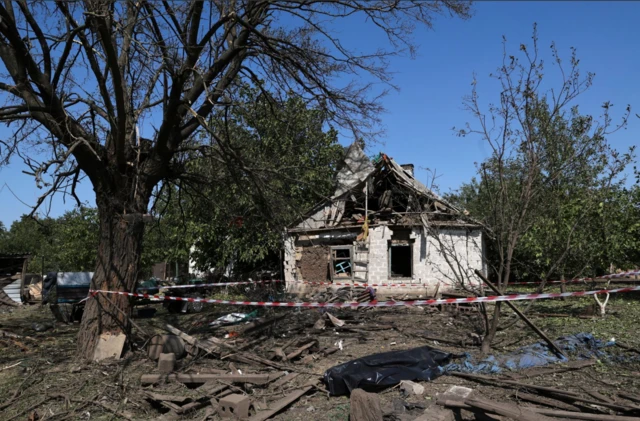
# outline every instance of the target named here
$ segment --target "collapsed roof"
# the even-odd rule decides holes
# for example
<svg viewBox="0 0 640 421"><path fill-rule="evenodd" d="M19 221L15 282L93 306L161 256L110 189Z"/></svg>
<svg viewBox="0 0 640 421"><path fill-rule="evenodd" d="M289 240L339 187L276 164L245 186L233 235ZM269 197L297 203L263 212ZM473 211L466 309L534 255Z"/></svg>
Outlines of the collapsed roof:
<svg viewBox="0 0 640 421"><path fill-rule="evenodd" d="M422 226L426 225L474 228L481 228L480 224L467 217L467 212L448 202L414 178L412 172L405 169L385 154L380 154L373 163L354 142L346 151L346 156L337 176L337 187L333 196L315 207L305 215L305 219L289 231L298 232L338 228L360 228L364 222L365 212L369 214L369 224L374 225L383 222L391 225Z"/></svg>

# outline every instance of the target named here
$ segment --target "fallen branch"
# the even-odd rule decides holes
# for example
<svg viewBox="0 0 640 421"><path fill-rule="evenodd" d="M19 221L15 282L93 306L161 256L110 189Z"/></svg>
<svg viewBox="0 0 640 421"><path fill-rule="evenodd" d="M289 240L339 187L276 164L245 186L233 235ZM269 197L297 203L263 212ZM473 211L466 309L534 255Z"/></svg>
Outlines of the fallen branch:
<svg viewBox="0 0 640 421"><path fill-rule="evenodd" d="M510 301L505 301L506 304L536 333L548 344L551 349L555 351L558 355L568 360L568 356L543 332L528 318ZM476 275L480 277L485 283L488 286L497 294L501 294L501 291L494 285L479 271L475 270Z"/></svg>
<svg viewBox="0 0 640 421"><path fill-rule="evenodd" d="M0 371L3 371L7 369L15 367L21 364L22 362L22 360L21 360L16 363L2 368L1 367Z"/></svg>

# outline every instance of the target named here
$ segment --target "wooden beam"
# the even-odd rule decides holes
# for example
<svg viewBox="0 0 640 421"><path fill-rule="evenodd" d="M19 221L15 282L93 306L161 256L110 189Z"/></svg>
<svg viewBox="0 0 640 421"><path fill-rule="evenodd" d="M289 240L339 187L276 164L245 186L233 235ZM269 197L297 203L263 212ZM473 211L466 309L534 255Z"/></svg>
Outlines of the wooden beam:
<svg viewBox="0 0 640 421"><path fill-rule="evenodd" d="M305 386L300 389L290 392L286 396L270 405L271 409L263 411L258 412L253 416L249 418L249 421L265 421L275 415L282 410L297 400L305 394L310 390L315 387L317 381L313 381L313 384L309 384Z"/></svg>
<svg viewBox="0 0 640 421"><path fill-rule="evenodd" d="M271 374L258 374L230 375L210 374L204 373L206 374L146 374L141 376L141 384L151 384L158 383L162 381L168 382L173 381L184 383L204 383L217 380L230 382L233 383L248 383L260 385L268 383L277 376L281 376L281 373Z"/></svg>
<svg viewBox="0 0 640 421"><path fill-rule="evenodd" d="M550 347L553 350L560 356L566 359L569 357L558 347L553 342L545 333L536 326L510 301L504 301L525 323L547 343ZM494 292L500 295L503 293L494 285L479 271L475 270L476 275L480 277Z"/></svg>
<svg viewBox="0 0 640 421"><path fill-rule="evenodd" d="M633 417L613 415L603 414L592 414L580 412L565 411L530 407L527 407L527 410L543 416L564 418L573 419L593 421L640 421L640 417ZM447 400L439 400L436 402L440 405L451 408L457 408L471 410L475 408L464 401L449 399Z"/></svg>

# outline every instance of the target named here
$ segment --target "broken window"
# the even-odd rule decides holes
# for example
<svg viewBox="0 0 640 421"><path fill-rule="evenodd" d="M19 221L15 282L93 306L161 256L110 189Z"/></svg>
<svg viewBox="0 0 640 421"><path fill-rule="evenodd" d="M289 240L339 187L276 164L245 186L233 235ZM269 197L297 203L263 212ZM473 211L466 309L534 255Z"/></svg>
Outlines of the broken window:
<svg viewBox="0 0 640 421"><path fill-rule="evenodd" d="M411 278L413 274L412 269L413 240L410 239L410 231L395 232L395 230L391 240L389 243L389 248L388 252L389 258L389 278Z"/></svg>
<svg viewBox="0 0 640 421"><path fill-rule="evenodd" d="M353 271L352 270L352 246L342 246L340 247L331 247L331 260L332 276L335 280L335 278L346 278L351 279Z"/></svg>

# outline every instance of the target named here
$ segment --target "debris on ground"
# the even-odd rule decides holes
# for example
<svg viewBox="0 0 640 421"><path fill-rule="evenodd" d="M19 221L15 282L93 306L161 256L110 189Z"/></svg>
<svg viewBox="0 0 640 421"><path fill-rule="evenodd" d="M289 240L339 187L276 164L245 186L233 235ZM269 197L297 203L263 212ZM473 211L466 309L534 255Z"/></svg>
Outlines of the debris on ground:
<svg viewBox="0 0 640 421"><path fill-rule="evenodd" d="M399 307L359 309L262 309L250 313L239 307L211 306L199 313L177 314L159 306L153 317L134 317L138 326L125 342L120 338L101 341L99 362L78 362L74 353L79 324L53 323L51 312L41 306L19 307L0 321L0 408L6 420L38 419L233 420L376 420L425 421L534 419L540 421L554 418L614 421L640 420L640 354L636 331L637 297L631 295L622 299L612 296L605 318L537 318L536 323L569 358L562 358L525 325L498 334L491 354L480 354L482 315L466 306L430 307ZM535 303L529 314L583 314L580 305L593 305L588 299L574 302ZM371 299L370 290L353 288L322 292L326 298L346 302ZM236 324L215 323L231 315L252 315ZM506 309L504 324L521 319Z"/></svg>

